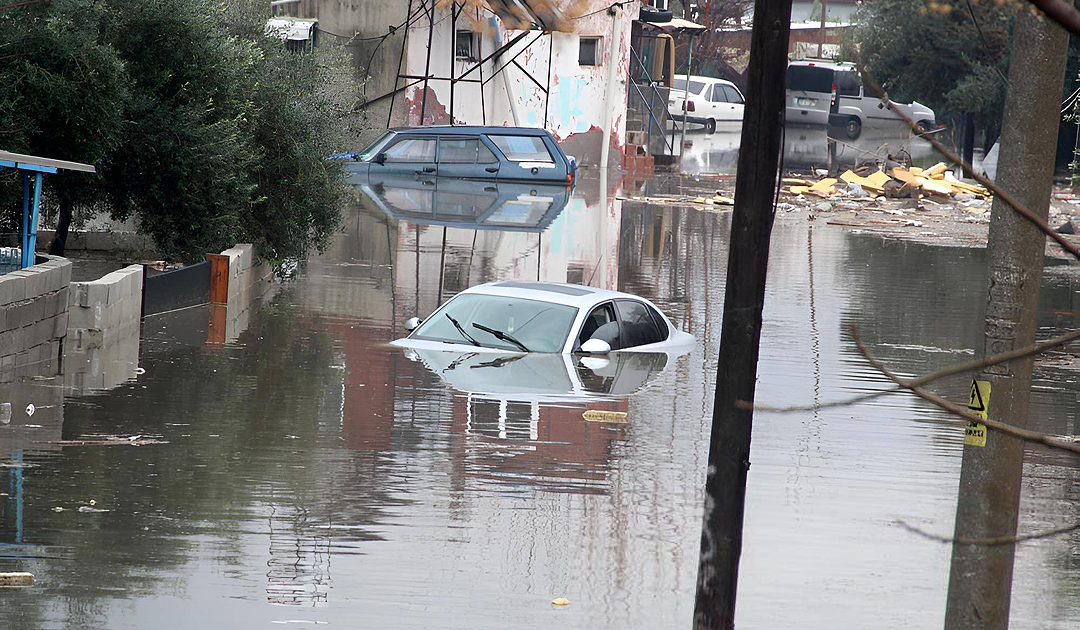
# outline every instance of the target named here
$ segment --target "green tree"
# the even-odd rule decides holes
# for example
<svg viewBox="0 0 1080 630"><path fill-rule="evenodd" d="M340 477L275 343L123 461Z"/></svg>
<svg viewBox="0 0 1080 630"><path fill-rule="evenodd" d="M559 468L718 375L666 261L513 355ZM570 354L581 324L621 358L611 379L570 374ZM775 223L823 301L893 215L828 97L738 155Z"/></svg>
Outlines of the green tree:
<svg viewBox="0 0 1080 630"><path fill-rule="evenodd" d="M150 235L165 258L190 262L244 240L255 243L263 257L274 262L300 258L321 245L336 227L348 192L341 165L324 157L354 144L357 117L352 106L357 92L342 49L288 52L283 41L266 33L267 6L248 0L58 0L0 12L0 62L0 140L6 148L91 163L99 167L99 177L69 175L49 178L49 193L59 201L62 226L73 205L94 206L103 200L115 219L137 218L140 230Z"/></svg>
<svg viewBox="0 0 1080 630"><path fill-rule="evenodd" d="M123 62L113 48L101 41L104 8L99 0L54 0L48 5L35 5L0 11L0 146L6 150L100 165L106 165L121 144L124 104L127 98L127 77ZM75 204L91 205L103 198L102 175L62 172L46 177L49 192L61 211L59 230L64 238ZM16 232L20 215L21 183L16 173L6 170L0 180L0 231Z"/></svg>
<svg viewBox="0 0 1080 630"><path fill-rule="evenodd" d="M861 5L855 19L858 25L848 37L842 51L843 57L851 61L861 60L892 98L900 102L920 101L934 109L939 120L950 114L975 113L978 126L985 130L985 141L988 146L997 138L1000 128L1006 82L1014 8L1012 4L974 1L969 4L964 0L924 2L917 0L876 0Z"/></svg>

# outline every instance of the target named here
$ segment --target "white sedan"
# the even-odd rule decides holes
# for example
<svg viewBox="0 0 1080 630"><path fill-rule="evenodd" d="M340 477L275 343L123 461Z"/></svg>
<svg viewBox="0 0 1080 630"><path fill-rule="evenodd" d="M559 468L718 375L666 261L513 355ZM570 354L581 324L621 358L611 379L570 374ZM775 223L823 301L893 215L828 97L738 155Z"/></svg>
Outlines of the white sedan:
<svg viewBox="0 0 1080 630"><path fill-rule="evenodd" d="M668 102L669 116L676 120L705 125L705 131L712 134L720 123L741 123L744 112L744 97L734 83L722 79L692 75L688 77L681 75L673 79Z"/></svg>
<svg viewBox="0 0 1080 630"><path fill-rule="evenodd" d="M401 347L479 352L523 352L606 354L613 351L664 352L683 348L693 343L694 337L676 329L666 317L648 300L629 294L577 285L521 281L501 281L472 287L456 295L423 321L412 317L406 324L409 336L391 343Z"/></svg>

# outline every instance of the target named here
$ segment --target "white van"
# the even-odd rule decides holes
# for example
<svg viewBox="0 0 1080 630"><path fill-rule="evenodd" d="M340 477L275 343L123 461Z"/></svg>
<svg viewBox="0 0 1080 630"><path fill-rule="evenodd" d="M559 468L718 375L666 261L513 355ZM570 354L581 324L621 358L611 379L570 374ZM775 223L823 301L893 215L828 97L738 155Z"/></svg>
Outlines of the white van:
<svg viewBox="0 0 1080 630"><path fill-rule="evenodd" d="M828 126L843 129L848 139L854 140L860 136L864 125L880 128L905 126L899 116L880 99L866 92L856 67L853 63L816 60L792 61L788 67L786 79L786 125ZM902 104L893 102L893 107L916 121L922 132L937 128L934 111L920 103Z"/></svg>
<svg viewBox="0 0 1080 630"><path fill-rule="evenodd" d="M711 77L679 75L673 78L668 105L670 117L677 120L704 125L706 132L713 133L719 123L742 123L744 107L744 98L738 88L730 81Z"/></svg>

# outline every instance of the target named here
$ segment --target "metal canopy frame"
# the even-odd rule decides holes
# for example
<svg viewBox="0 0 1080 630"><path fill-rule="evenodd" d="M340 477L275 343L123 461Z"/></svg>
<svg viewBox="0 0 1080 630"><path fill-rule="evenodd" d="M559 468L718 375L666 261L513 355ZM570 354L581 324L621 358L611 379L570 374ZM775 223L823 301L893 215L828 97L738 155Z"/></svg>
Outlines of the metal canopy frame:
<svg viewBox="0 0 1080 630"><path fill-rule="evenodd" d="M95 173L95 167L86 164L0 151L0 169L13 168L21 172L23 185L20 270L34 265L38 226L43 174L55 174L60 170L66 170ZM33 194L31 194L31 176L33 180Z"/></svg>
<svg viewBox="0 0 1080 630"><path fill-rule="evenodd" d="M391 97L387 126L391 124L395 95L423 82L419 124L423 125L426 112L427 89L429 81L450 81L450 100L448 110L451 126L456 125L454 117L455 89L458 83L479 83L481 95L483 123L487 124L483 87L512 64L541 90L545 97L544 112L544 128L548 120L553 42L552 33L541 24L536 36L522 48L508 61L485 77L482 68L483 64L497 59L510 50L533 31L522 31L468 68L458 76L454 75L453 65L456 59L456 25L458 17L466 7L455 0L450 8L451 27L452 35L450 39L451 69L450 76L433 76L430 71L431 57L436 5L435 1L420 0L423 13L428 23L428 47L424 75L402 74L401 69L406 49L406 39L414 18L419 17L420 11L407 23L402 43L394 90L366 102L365 106ZM517 58L545 35L549 37L549 52L546 84L543 84L518 62ZM471 73L479 71L480 79L468 78ZM398 88L398 82L403 80L407 82ZM478 37L478 55L479 47L482 37ZM411 0L409 5L410 11L413 5Z"/></svg>

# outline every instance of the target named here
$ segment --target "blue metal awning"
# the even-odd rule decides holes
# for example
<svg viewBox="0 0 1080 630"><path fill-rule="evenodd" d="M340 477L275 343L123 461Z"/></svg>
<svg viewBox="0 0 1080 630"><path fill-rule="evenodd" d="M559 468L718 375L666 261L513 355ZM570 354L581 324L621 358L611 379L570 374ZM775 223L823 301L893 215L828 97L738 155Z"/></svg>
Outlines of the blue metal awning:
<svg viewBox="0 0 1080 630"><path fill-rule="evenodd" d="M14 153L0 150L0 170L7 168L14 168L22 172L23 188L21 247L21 268L26 268L33 265L36 246L42 179L44 173L54 174L61 170L68 170L95 173L96 169L92 165ZM32 199L30 191L30 181L32 175L34 180Z"/></svg>

